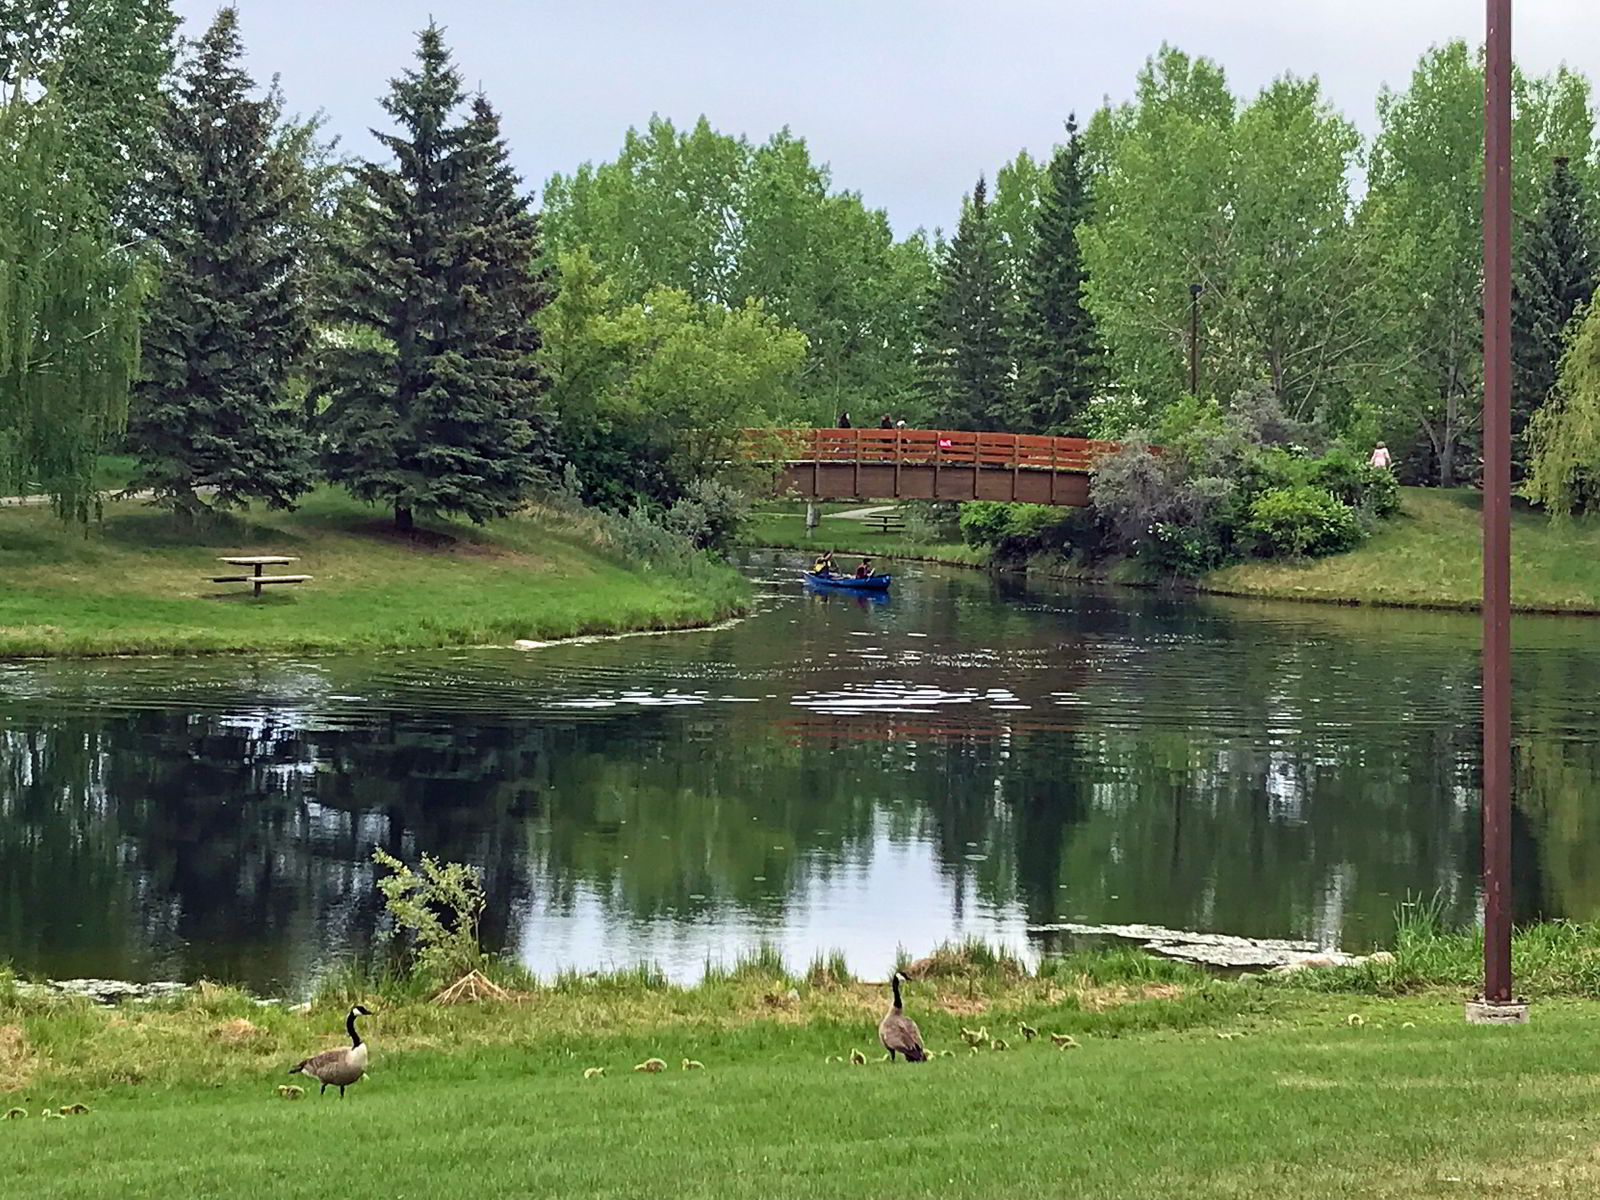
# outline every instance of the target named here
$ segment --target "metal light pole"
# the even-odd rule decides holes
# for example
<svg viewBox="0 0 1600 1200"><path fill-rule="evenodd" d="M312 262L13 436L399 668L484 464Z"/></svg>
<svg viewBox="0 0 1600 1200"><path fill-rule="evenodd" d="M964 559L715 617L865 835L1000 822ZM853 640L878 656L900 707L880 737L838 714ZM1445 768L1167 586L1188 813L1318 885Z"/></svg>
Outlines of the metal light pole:
<svg viewBox="0 0 1600 1200"><path fill-rule="evenodd" d="M1483 688L1483 880L1485 919L1485 979L1482 1000L1468 1004L1468 1021L1502 1023L1527 1021L1527 1007L1513 1002L1511 960L1511 759L1510 456L1512 140L1512 0L1487 0L1484 234L1484 367L1485 375L1483 521L1484 570L1482 654Z"/></svg>
<svg viewBox="0 0 1600 1200"><path fill-rule="evenodd" d="M1189 344L1190 370L1190 390L1193 397L1198 398L1198 324L1199 298L1204 290L1204 284L1196 282L1190 284L1191 300L1191 323Z"/></svg>

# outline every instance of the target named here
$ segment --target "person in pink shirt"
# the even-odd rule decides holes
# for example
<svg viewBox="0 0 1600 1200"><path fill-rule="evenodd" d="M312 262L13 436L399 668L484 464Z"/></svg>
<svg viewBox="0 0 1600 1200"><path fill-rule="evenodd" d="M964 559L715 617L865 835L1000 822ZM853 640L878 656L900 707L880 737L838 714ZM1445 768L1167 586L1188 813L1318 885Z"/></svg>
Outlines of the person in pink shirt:
<svg viewBox="0 0 1600 1200"><path fill-rule="evenodd" d="M1385 444L1380 441L1373 451L1369 461L1371 466L1386 469L1391 467L1391 455Z"/></svg>

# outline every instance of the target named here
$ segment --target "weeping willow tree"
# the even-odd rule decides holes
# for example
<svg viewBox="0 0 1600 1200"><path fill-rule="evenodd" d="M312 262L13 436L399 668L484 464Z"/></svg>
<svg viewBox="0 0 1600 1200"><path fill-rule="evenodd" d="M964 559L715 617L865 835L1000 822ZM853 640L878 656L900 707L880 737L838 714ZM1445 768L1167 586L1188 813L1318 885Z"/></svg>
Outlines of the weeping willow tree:
<svg viewBox="0 0 1600 1200"><path fill-rule="evenodd" d="M18 88L0 103L0 493L49 495L62 517L87 522L98 510L93 478L96 456L125 423L128 392L138 359L142 273L134 254L113 242L107 213L88 188L61 169L67 158L66 123L60 105L48 96L33 101Z"/></svg>
<svg viewBox="0 0 1600 1200"><path fill-rule="evenodd" d="M1594 304L1574 322L1568 347L1562 361L1558 385L1545 405L1534 413L1528 429L1533 469L1523 493L1557 517L1600 509L1600 304Z"/></svg>

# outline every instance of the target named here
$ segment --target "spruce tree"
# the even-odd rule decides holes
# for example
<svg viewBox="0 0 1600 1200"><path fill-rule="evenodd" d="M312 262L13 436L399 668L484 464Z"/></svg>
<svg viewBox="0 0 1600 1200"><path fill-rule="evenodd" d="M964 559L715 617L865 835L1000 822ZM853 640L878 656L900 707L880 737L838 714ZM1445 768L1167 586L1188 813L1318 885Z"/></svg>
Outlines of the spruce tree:
<svg viewBox="0 0 1600 1200"><path fill-rule="evenodd" d="M129 443L140 462L131 483L191 518L206 508L199 491L214 490L216 507L236 507L258 497L273 508L288 508L311 485L312 444L288 392L311 338L309 319L301 294L306 278L299 240L292 236L303 201L303 176L278 141L278 103L273 95L252 99L254 84L238 63L242 54L235 9L223 8L195 49L169 96L149 174L149 238L158 251L161 284L149 307L143 341L143 367L130 414Z"/></svg>
<svg viewBox="0 0 1600 1200"><path fill-rule="evenodd" d="M393 156L394 164L364 163L356 171L365 196L351 208L352 239L337 252L342 272L334 318L344 326L326 378L329 473L360 499L391 505L398 528L410 529L417 514L459 513L479 522L510 512L529 494L549 456L541 398L545 385L531 358L538 345L533 319L550 297L541 268L538 225L512 174L493 111L482 101L458 121L465 96L438 27L431 26L420 35L417 66L394 81L384 104L403 132L377 135Z"/></svg>
<svg viewBox="0 0 1600 1200"><path fill-rule="evenodd" d="M985 180L980 176L969 201L965 204L954 238L944 246L929 312L924 350L925 384L934 421L942 427L979 430L1003 427L1012 374L1005 328L1005 281L999 242L989 210Z"/></svg>
<svg viewBox="0 0 1600 1200"><path fill-rule="evenodd" d="M1057 149L1051 161L1035 219L1035 235L1022 280L1022 316L1014 338L1018 372L1010 423L1017 432L1048 434L1083 434L1085 414L1104 378L1104 352L1082 297L1086 274L1077 239L1078 227L1087 219L1091 203L1082 140L1074 118L1068 118L1066 144Z"/></svg>
<svg viewBox="0 0 1600 1200"><path fill-rule="evenodd" d="M1525 472L1529 458L1526 430L1532 417L1543 406L1558 381L1568 327L1574 316L1594 296L1600 262L1585 196L1567 158L1557 158L1538 211L1525 225L1513 297L1513 387L1512 410L1514 464L1519 475Z"/></svg>

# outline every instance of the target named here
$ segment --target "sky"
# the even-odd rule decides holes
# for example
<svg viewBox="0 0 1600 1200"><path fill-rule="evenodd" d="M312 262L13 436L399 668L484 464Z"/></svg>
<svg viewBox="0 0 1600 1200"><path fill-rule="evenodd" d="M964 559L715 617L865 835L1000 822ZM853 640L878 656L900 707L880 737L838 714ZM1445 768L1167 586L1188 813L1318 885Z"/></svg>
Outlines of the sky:
<svg viewBox="0 0 1600 1200"><path fill-rule="evenodd" d="M762 140L785 125L808 142L814 159L830 165L835 187L859 191L870 206L886 208L897 231L953 226L963 193L1022 149L1048 155L1070 111L1086 116L1106 98L1127 99L1139 67L1165 41L1223 64L1236 93L1249 95L1284 71L1320 77L1333 102L1370 134L1380 86L1404 87L1418 58L1430 45L1458 36L1482 42L1484 0L688 0L236 0L252 72L262 81L278 74L292 112L323 111L347 154L374 154L369 128L387 124L377 99L413 55L415 31L437 16L468 87L482 90L501 112L517 168L533 190L553 174L615 157L627 127L644 125L655 112L684 125L705 114L717 130ZM1541 74L1562 64L1600 78L1600 0L1520 0L1515 55L1524 69ZM216 0L174 0L195 37L219 7Z"/></svg>

